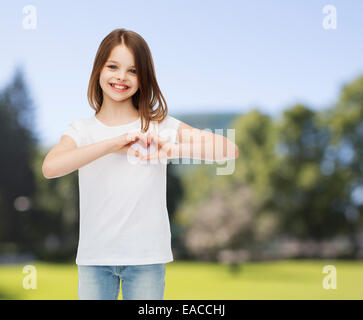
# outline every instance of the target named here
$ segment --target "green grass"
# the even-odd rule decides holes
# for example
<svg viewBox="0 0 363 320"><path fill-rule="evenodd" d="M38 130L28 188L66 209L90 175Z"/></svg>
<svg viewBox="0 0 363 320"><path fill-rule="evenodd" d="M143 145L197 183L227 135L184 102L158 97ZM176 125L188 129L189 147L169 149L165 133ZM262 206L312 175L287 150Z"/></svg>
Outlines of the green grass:
<svg viewBox="0 0 363 320"><path fill-rule="evenodd" d="M251 262L242 265L239 273L231 273L227 265L212 263L188 262L174 262L166 264L166 284L164 300L180 299L209 299L216 300L231 299L235 300L252 299L363 299L363 262L351 261L326 261L300 260L298 261ZM26 264L35 265L37 272L37 289L23 289L23 279L28 275L22 272L24 265L10 265L0 266L0 299L43 299L47 300L52 299L77 299L78 273L76 264L55 264L35 262ZM337 289L325 290L322 285L323 278L328 275L323 273L324 265L334 265L337 272ZM122 292L120 292L120 299L122 299Z"/></svg>

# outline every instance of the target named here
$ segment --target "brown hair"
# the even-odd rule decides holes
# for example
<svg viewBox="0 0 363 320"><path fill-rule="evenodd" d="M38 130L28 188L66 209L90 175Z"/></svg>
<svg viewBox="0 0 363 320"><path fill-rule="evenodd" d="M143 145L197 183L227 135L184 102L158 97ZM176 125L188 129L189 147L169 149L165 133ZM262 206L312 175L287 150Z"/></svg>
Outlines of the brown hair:
<svg viewBox="0 0 363 320"><path fill-rule="evenodd" d="M154 65L151 52L146 42L140 35L135 32L122 28L120 29L115 29L104 38L101 43L96 54L91 75L90 77L87 95L88 101L91 107L96 111L95 114L99 112L101 108L103 100L103 92L99 82L100 73L110 55L113 48L118 45L123 44L133 53L135 62L136 72L138 79L139 89L132 97L132 102L134 106L139 112L141 119L141 129L147 131L149 127L150 121L157 121L160 123L167 115L167 104L161 92L156 79ZM154 110L152 109L156 104L156 99L160 105Z"/></svg>

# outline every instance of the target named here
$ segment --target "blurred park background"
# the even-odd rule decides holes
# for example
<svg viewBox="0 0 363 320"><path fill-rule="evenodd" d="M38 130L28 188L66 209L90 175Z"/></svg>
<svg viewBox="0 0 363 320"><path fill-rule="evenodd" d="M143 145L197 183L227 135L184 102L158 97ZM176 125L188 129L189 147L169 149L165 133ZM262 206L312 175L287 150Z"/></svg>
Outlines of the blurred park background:
<svg viewBox="0 0 363 320"><path fill-rule="evenodd" d="M78 243L79 213L78 172L54 179L45 179L40 171L45 155L59 140L64 129L71 120L95 114L87 103L86 91L94 57L100 41L113 29L123 27L141 33L151 48L161 91L166 98L170 114L194 127L215 130L235 129L235 142L240 148L233 175L216 175L217 169L226 166L218 164L168 164L167 196L172 235L174 262L167 264L165 299L363 299L363 98L363 23L360 15L363 5L353 1L328 1L336 10L336 28L324 28L324 20L332 11L323 12L326 1L259 1L251 3L245 1L207 2L137 1L128 4L96 1L63 2L54 8L47 1L33 1L37 18L34 30L27 28L27 3L16 1L3 5L0 14L0 34L2 38L0 87L0 299L77 299L77 268L74 262ZM37 266L38 289L25 290L23 286L25 265ZM337 273L337 288L328 290L322 286L325 265L334 265Z"/></svg>

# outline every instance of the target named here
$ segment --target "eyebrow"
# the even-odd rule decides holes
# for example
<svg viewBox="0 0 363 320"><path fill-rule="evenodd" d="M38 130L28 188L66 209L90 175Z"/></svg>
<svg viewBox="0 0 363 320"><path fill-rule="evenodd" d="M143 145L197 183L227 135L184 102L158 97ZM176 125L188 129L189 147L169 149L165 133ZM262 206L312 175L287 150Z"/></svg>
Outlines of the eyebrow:
<svg viewBox="0 0 363 320"><path fill-rule="evenodd" d="M111 62L113 63L120 64L116 61L112 60L108 60L107 62ZM135 69L135 66L133 65L129 67L134 67Z"/></svg>

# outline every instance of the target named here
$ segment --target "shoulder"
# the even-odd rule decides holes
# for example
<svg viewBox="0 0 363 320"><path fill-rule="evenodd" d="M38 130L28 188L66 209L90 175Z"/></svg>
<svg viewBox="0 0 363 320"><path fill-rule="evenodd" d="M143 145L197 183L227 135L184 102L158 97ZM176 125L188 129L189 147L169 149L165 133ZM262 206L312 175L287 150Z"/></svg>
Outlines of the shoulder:
<svg viewBox="0 0 363 320"><path fill-rule="evenodd" d="M186 123L173 116L167 115L165 119L159 124L159 131L160 135L168 138L174 143L189 143L191 138L194 141L201 141L201 136L212 136L209 132L193 127Z"/></svg>
<svg viewBox="0 0 363 320"><path fill-rule="evenodd" d="M173 129L177 129L177 128L181 121L175 117L168 114L167 114L165 118L160 122L158 123L156 120L156 125L158 125L160 129L166 129L170 128Z"/></svg>
<svg viewBox="0 0 363 320"><path fill-rule="evenodd" d="M85 129L90 126L94 125L94 117L92 116L93 117L84 118L80 118L72 120L69 124L75 128L80 130Z"/></svg>
<svg viewBox="0 0 363 320"><path fill-rule="evenodd" d="M161 121L153 121L153 129L161 136L168 139L170 142L174 143L176 142L177 132L179 125L181 121L175 117L172 116L167 114L165 118Z"/></svg>

